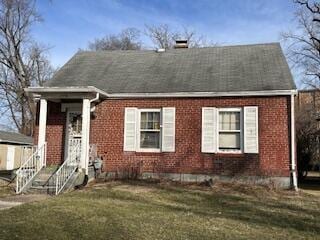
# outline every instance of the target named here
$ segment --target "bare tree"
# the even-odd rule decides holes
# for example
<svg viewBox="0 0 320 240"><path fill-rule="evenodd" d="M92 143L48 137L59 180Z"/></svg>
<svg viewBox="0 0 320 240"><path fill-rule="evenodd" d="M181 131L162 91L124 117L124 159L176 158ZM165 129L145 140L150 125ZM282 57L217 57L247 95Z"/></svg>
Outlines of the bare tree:
<svg viewBox="0 0 320 240"><path fill-rule="evenodd" d="M284 39L287 46L287 56L292 67L296 71L302 73L302 83L307 87L313 89L311 92L314 97L310 101L301 105L301 107L299 102L296 113L296 127L297 149L299 176L305 176L305 173L310 165L314 165L320 162L319 154L320 152L320 114L319 103L320 71L320 5L319 1L298 0L293 0L297 7L297 10L295 14L295 19L297 23L297 27L294 32L293 30L283 34ZM302 93L299 93L299 99L306 95Z"/></svg>
<svg viewBox="0 0 320 240"><path fill-rule="evenodd" d="M150 38L154 45L158 48L168 49L173 48L176 39L180 37L178 33L174 31L171 30L167 24L162 24L157 26L153 25L146 25L145 28L145 34Z"/></svg>
<svg viewBox="0 0 320 240"><path fill-rule="evenodd" d="M42 20L36 10L34 0L0 0L0 101L1 117L8 116L12 121L19 132L32 136L36 112L34 99L25 93L24 89L31 86L42 85L44 81L50 78L54 70L51 66L45 53L46 49L33 41L30 32L32 26Z"/></svg>
<svg viewBox="0 0 320 240"><path fill-rule="evenodd" d="M309 87L316 88L320 88L320 3L316 1L311 2L303 0L295 0L295 2L299 7L295 15L297 22L297 28L294 32L292 31L283 34L284 39L287 44L287 55L292 66L294 68L298 70L303 73L304 77L301 82Z"/></svg>
<svg viewBox="0 0 320 240"><path fill-rule="evenodd" d="M89 42L88 46L89 50L97 51L102 50L137 50L141 49L141 43L139 39L140 35L140 31L135 28L125 28L120 34L114 35L108 35L102 38L98 38L93 41L94 42Z"/></svg>
<svg viewBox="0 0 320 240"><path fill-rule="evenodd" d="M319 110L320 102L320 90L310 90L305 92L300 92L298 97L296 100L297 105L296 110L296 126L297 146L298 168L300 177L305 177L307 172L311 166L315 166L320 163L320 147L319 149L320 141L320 114Z"/></svg>
<svg viewBox="0 0 320 240"><path fill-rule="evenodd" d="M158 25L146 25L145 28L145 35L149 37L153 43L156 48L160 48L169 49L173 48L175 44L175 41L179 39L183 39L188 41L188 46L191 48L195 48L209 46L214 46L218 44L216 44L211 42L207 42L204 36L200 35L197 34L196 31L183 27L182 31L174 30L169 27L169 25L165 24L162 24Z"/></svg>

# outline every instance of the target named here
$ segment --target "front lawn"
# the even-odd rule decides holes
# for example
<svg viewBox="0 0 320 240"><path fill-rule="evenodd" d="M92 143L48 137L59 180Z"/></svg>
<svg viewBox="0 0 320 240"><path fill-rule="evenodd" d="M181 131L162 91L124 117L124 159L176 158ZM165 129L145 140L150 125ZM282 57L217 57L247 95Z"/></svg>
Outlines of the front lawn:
<svg viewBox="0 0 320 240"><path fill-rule="evenodd" d="M137 182L129 183L114 182L105 184L97 184L81 191L76 191L43 201L27 204L1 211L0 226L0 239L105 239L201 239L313 239L320 238L320 199L314 196L305 194L298 194L288 191L279 192L260 187L254 188L242 185L218 184L212 189L204 187L192 186L185 187L166 184L154 184Z"/></svg>
<svg viewBox="0 0 320 240"><path fill-rule="evenodd" d="M2 198L8 196L16 194L15 193L15 191L13 186L3 185L1 186L0 187L0 201L1 199ZM1 236L0 238L1 240Z"/></svg>

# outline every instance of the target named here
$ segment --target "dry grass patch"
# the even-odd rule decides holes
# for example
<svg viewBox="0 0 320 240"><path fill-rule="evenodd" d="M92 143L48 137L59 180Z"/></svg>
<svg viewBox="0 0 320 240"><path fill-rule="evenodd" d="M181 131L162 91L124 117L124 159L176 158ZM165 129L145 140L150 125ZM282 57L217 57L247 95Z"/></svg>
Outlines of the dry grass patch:
<svg viewBox="0 0 320 240"><path fill-rule="evenodd" d="M238 184L229 184L217 183L211 188L195 185L182 185L163 182L158 184L141 182L114 182L103 184L94 184L83 190L69 193L43 201L29 204L2 211L5 217L0 219L0 239L140 239L273 239L317 239L320 235L320 199L307 194L298 194L288 191L271 190L263 187L255 187Z"/></svg>

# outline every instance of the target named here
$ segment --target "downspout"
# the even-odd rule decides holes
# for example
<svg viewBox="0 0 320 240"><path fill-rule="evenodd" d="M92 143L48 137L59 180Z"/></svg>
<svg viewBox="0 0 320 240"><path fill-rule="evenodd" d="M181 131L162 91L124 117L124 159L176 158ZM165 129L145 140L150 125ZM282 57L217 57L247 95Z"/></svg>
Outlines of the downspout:
<svg viewBox="0 0 320 240"><path fill-rule="evenodd" d="M90 113L91 111L91 103L92 103L99 100L100 98L100 94L98 93L96 93L96 97L92 99L88 102L90 102ZM88 164L88 158L89 160L88 155L86 159L86 164L85 175L88 176L88 166L89 162ZM90 125L91 119L89 122L89 133L90 131ZM89 138L88 141L89 143Z"/></svg>
<svg viewBox="0 0 320 240"><path fill-rule="evenodd" d="M79 185L75 186L75 189L81 189L87 185L89 179L88 174L88 157L87 155L85 166L86 166L85 169L85 174L83 182ZM96 93L96 97L94 98L89 101L90 103L91 105L91 103L96 101L100 99L100 94L98 93ZM90 108L90 113L91 111L91 106ZM90 130L90 126L89 124L89 128Z"/></svg>
<svg viewBox="0 0 320 240"><path fill-rule="evenodd" d="M96 97L90 100L90 103L94 102L100 99L100 94L98 93L96 93Z"/></svg>
<svg viewBox="0 0 320 240"><path fill-rule="evenodd" d="M298 189L297 179L296 160L296 154L295 135L295 96L296 92L292 92L291 97L291 138L291 164L292 182L292 186L295 191L299 190Z"/></svg>

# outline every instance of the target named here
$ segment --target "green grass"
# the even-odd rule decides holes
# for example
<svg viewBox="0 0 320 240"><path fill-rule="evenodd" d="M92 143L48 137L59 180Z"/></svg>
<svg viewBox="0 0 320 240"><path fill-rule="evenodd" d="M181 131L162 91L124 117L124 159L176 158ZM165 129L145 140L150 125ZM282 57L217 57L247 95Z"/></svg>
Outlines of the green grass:
<svg viewBox="0 0 320 240"><path fill-rule="evenodd" d="M320 199L308 194L297 194L287 191L275 191L260 187L250 187L243 185L219 184L212 189L198 186L182 186L165 184L131 183L114 182L106 184L97 184L87 189L66 194L43 201L24 205L1 211L0 226L0 239L142 239L273 239L320 239Z"/></svg>
<svg viewBox="0 0 320 240"><path fill-rule="evenodd" d="M9 196L16 194L15 193L13 186L3 185L4 186L0 186L0 201L1 199L1 198ZM0 238L1 240L1 235Z"/></svg>

